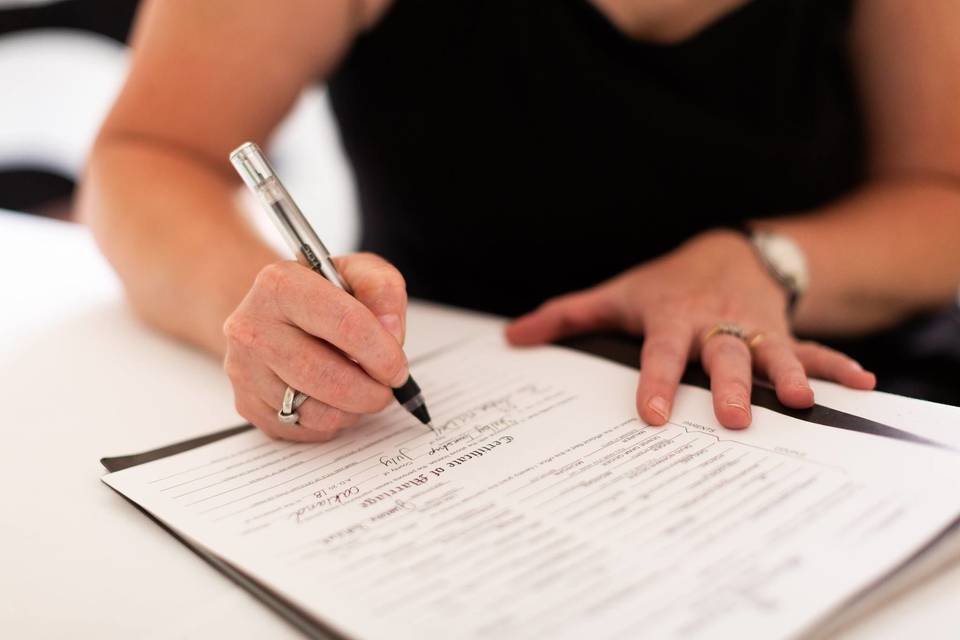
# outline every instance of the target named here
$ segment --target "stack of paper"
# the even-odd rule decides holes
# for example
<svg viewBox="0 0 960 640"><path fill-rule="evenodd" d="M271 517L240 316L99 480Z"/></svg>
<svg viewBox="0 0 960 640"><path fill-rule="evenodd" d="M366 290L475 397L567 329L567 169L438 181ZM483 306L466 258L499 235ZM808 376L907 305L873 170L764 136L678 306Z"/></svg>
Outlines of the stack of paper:
<svg viewBox="0 0 960 640"><path fill-rule="evenodd" d="M221 565L246 577L318 635L325 628L346 636L372 638L477 637L516 638L788 638L813 631L851 601L877 585L952 526L960 516L960 460L951 450L799 421L758 407L751 428L732 432L717 425L707 391L683 386L668 426L650 427L637 420L634 399L636 370L556 347L514 351L490 336L432 356L413 369L429 402L438 434L425 429L399 407L389 409L327 444L276 442L254 430L107 475L105 481Z"/></svg>

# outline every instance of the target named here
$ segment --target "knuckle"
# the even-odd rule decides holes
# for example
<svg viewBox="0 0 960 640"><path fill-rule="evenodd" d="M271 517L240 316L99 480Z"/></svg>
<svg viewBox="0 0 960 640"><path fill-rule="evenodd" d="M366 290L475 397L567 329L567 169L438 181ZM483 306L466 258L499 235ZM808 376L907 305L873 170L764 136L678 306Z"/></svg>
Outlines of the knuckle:
<svg viewBox="0 0 960 640"><path fill-rule="evenodd" d="M402 277L396 269L390 266L385 266L378 269L379 273L366 284L363 292L365 301L372 306L377 307L397 306L401 307L406 305L407 301L406 285Z"/></svg>
<svg viewBox="0 0 960 640"><path fill-rule="evenodd" d="M260 335L260 327L251 318L239 313L235 313L228 317L223 326L223 332L225 336L230 344L239 346L244 348L251 349L258 343Z"/></svg>
<svg viewBox="0 0 960 640"><path fill-rule="evenodd" d="M259 272L255 281L263 286L269 286L284 282L289 277L288 272L289 268L286 262L274 262L263 267Z"/></svg>
<svg viewBox="0 0 960 640"><path fill-rule="evenodd" d="M406 297L406 283L404 277L396 267L379 256L369 253L355 254L354 258L359 258L362 268L355 284L368 297L376 298L380 296Z"/></svg>
<svg viewBox="0 0 960 640"><path fill-rule="evenodd" d="M232 381L243 379L245 371L245 368L241 361L228 352L228 353L223 362L223 370L229 379Z"/></svg>
<svg viewBox="0 0 960 640"><path fill-rule="evenodd" d="M279 272L280 271L275 262L266 266L260 270L255 278L253 288L257 290L274 290L278 282L282 277Z"/></svg>
<svg viewBox="0 0 960 640"><path fill-rule="evenodd" d="M239 332L240 328L238 325L242 323L239 313L235 311L228 316L221 327L222 334L230 341L233 341L235 335Z"/></svg>
<svg viewBox="0 0 960 640"><path fill-rule="evenodd" d="M267 295L277 298L288 285L292 279L293 263L285 262L276 262L268 265L261 269L256 278L254 284L254 289Z"/></svg>
<svg viewBox="0 0 960 640"><path fill-rule="evenodd" d="M335 329L338 336L352 349L361 348L368 342L369 334L364 328L365 325L362 308L357 305L344 304L332 311L337 314Z"/></svg>
<svg viewBox="0 0 960 640"><path fill-rule="evenodd" d="M371 272L375 275L374 279L378 285L389 291L398 292L405 291L406 285L405 279L399 270L391 264L385 261L381 261Z"/></svg>

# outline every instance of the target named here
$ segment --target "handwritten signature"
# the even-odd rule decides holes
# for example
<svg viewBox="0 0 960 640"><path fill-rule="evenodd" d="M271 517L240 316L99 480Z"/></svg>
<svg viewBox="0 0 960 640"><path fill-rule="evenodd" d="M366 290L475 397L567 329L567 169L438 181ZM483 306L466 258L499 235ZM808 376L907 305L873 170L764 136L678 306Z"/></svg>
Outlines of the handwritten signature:
<svg viewBox="0 0 960 640"><path fill-rule="evenodd" d="M387 468L400 466L402 464L406 462L411 462L415 459L410 454L408 450L404 448L400 448L395 456L381 456L379 459L380 464Z"/></svg>

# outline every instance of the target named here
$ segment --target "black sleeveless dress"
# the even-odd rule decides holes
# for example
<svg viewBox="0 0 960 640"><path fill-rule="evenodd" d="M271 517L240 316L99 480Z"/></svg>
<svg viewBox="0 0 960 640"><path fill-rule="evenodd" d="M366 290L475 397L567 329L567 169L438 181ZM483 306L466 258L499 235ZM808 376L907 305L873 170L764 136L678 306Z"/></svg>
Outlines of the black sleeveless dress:
<svg viewBox="0 0 960 640"><path fill-rule="evenodd" d="M330 83L330 93L345 149L357 175L362 216L362 247L391 259L407 277L411 295L514 316L551 296L589 286L670 250L700 231L753 218L802 211L827 203L855 187L864 175L864 135L847 52L850 0L755 0L683 43L668 47L638 42L621 33L586 0L398 0L376 28L358 40Z"/></svg>

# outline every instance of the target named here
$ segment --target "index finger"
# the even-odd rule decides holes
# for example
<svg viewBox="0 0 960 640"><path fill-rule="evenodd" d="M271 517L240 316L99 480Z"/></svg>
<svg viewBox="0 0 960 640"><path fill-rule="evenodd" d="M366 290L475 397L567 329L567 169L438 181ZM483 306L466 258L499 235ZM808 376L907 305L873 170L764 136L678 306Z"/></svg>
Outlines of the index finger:
<svg viewBox="0 0 960 640"><path fill-rule="evenodd" d="M277 311L286 321L335 346L355 361L372 377L382 383L395 388L401 386L408 378L408 364L399 343L366 306L313 271L297 263L287 262L267 266L258 277L261 285L272 295Z"/></svg>

